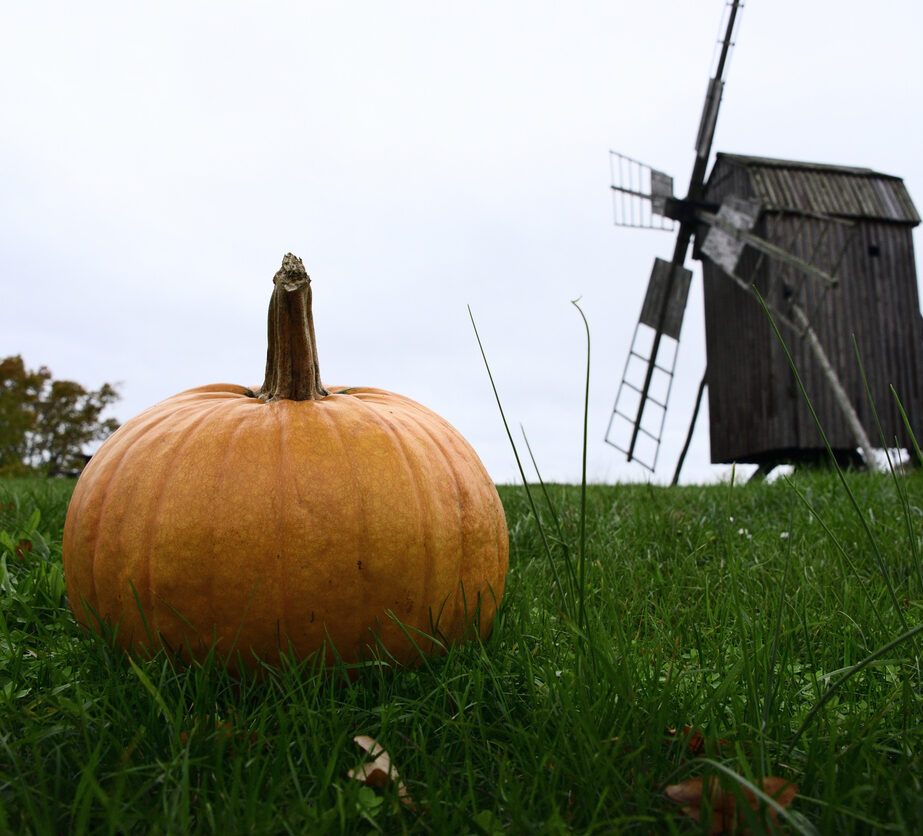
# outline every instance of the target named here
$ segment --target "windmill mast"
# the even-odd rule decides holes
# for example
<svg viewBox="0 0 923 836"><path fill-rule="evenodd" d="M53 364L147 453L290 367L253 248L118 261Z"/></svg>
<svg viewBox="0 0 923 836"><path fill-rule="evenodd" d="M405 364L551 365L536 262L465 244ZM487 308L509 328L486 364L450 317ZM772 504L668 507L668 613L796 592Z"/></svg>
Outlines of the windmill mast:
<svg viewBox="0 0 923 836"><path fill-rule="evenodd" d="M673 214L680 223L671 263L671 267L650 355L651 360L648 366L641 392L636 419L627 453L627 461L632 460L644 410L647 402L668 310L668 304L678 270L683 267L694 230L694 221L691 209L701 200L705 176L724 85L724 75L731 46L735 23L741 0L731 0L728 19L715 72L709 81L696 142L696 157L686 197L684 201L667 201L668 213Z"/></svg>

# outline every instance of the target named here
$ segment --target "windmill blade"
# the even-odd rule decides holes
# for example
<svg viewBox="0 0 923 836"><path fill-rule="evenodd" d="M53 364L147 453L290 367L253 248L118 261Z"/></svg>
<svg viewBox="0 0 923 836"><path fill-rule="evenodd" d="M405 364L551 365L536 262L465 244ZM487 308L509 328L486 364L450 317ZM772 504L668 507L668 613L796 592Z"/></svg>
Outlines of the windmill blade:
<svg viewBox="0 0 923 836"><path fill-rule="evenodd" d="M738 13L742 4L737 0L729 0L725 5L725 10L722 22L724 26L724 35L720 42L720 49L718 53L714 72L708 83L705 101L699 124L695 146L697 158L706 163L709 157L724 87L724 78L731 50L734 46L736 30L739 21Z"/></svg>
<svg viewBox="0 0 923 836"><path fill-rule="evenodd" d="M675 226L674 221L666 216L667 199L673 199L673 178L666 174L646 164L618 152L610 151L611 188L613 192L614 221L616 226L657 229L672 231Z"/></svg>
<svg viewBox="0 0 923 836"><path fill-rule="evenodd" d="M656 258L653 266L640 317L640 322L677 341L679 340L682 323L692 276L692 272L684 267Z"/></svg>
<svg viewBox="0 0 923 836"><path fill-rule="evenodd" d="M638 323L636 327L605 437L607 443L626 454L628 461L637 461L651 472L655 470L676 363L680 335L692 274L690 270L659 258L655 260Z"/></svg>
<svg viewBox="0 0 923 836"><path fill-rule="evenodd" d="M709 230L701 247L701 252L730 274L734 273L746 243L740 235L726 231L724 226L712 225ZM739 231L750 231L755 225L760 213L761 207L759 202L730 196L721 205L717 214L717 219Z"/></svg>
<svg viewBox="0 0 923 836"><path fill-rule="evenodd" d="M656 360L652 361L650 331L640 321L636 326L630 350L604 440L625 455L629 461L635 461L651 472L655 472L676 359L678 343L670 339L662 340ZM640 396L643 384L642 379L647 368L654 368L656 373L643 403ZM639 420L639 409L643 412Z"/></svg>
<svg viewBox="0 0 923 836"><path fill-rule="evenodd" d="M740 0L731 0L725 4L726 23L717 56L714 73L709 80L695 144L696 157L686 201L695 201L701 198L705 175L724 89L724 76L727 69L729 57L734 44L736 29L739 21L738 14L741 5Z"/></svg>
<svg viewBox="0 0 923 836"><path fill-rule="evenodd" d="M650 324L654 330L652 344L647 354L647 366L643 382L639 390L639 398L631 438L625 451L628 462L635 458L635 448L639 437L642 433L644 417L652 384L658 371L666 371L667 366L659 362L661 344L664 336L671 337L676 343L669 366L669 382L661 406L663 411L658 432L654 437L657 451L662 437L662 427L674 371L679 337L692 273L684 267L686 255L694 230L694 224L690 221L681 221L671 262L656 259L645 299L646 306L651 298L646 315L643 307L641 324ZM625 381L623 374L623 382L620 386L620 394ZM634 346L629 356L629 362L634 351ZM636 326L635 340L639 334ZM670 332L666 330L669 324Z"/></svg>
<svg viewBox="0 0 923 836"><path fill-rule="evenodd" d="M718 112L723 93L724 82L719 76L710 78L706 94L705 104L701 116L695 147L697 157L707 162L710 152L717 120Z"/></svg>

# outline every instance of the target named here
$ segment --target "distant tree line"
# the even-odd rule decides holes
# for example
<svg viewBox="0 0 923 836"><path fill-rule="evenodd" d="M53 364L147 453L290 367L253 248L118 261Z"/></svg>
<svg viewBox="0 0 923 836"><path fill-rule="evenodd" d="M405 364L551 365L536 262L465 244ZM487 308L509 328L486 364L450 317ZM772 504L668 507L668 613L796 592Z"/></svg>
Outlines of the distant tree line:
<svg viewBox="0 0 923 836"><path fill-rule="evenodd" d="M88 458L86 447L109 436L119 425L113 418L101 419L104 410L119 399L120 395L113 385L106 383L98 390L88 390L74 381L53 379L51 371L43 366L36 370L27 369L21 356L15 355L0 360L0 477L36 473L57 476L79 472Z"/></svg>

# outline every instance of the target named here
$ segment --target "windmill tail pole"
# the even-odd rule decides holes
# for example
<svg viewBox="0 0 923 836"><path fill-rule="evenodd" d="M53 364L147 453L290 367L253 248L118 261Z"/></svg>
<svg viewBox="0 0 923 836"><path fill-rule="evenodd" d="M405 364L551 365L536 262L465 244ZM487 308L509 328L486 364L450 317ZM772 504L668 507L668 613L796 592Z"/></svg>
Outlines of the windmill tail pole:
<svg viewBox="0 0 923 836"><path fill-rule="evenodd" d="M843 413L857 443L867 467L873 471L879 469L871 443L847 394L842 385L804 311L796 304L791 304L791 310L794 321L801 329L820 367L830 386L836 401Z"/></svg>

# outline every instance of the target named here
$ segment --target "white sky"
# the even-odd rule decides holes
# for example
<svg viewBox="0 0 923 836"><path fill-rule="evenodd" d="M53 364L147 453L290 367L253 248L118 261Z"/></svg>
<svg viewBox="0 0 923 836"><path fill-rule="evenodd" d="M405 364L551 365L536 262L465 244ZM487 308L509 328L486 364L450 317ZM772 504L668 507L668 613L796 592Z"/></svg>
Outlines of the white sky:
<svg viewBox="0 0 923 836"><path fill-rule="evenodd" d="M113 413L122 420L184 388L213 382L260 383L265 359L265 316L273 275L287 250L301 256L312 278L321 371L327 383L376 386L407 394L442 414L464 433L498 482L519 479L467 314L471 304L511 425L524 424L546 480L579 480L585 351L583 324L569 301L579 296L592 330L589 476L598 481L644 480L648 474L602 441L654 255L668 258L674 241L666 234L613 227L607 151L617 149L672 174L684 192L693 160L692 148L722 12L722 0L552 2L548 0L301 2L87 2L6 3L0 28L0 171L1 356L14 354L88 386L121 381L123 398ZM923 207L923 5L916 0L749 0L742 18L713 149L866 167L903 177L912 196ZM697 264L656 481L670 480L705 363L700 278ZM682 481L714 480L727 469L709 464L706 409L702 411Z"/></svg>

